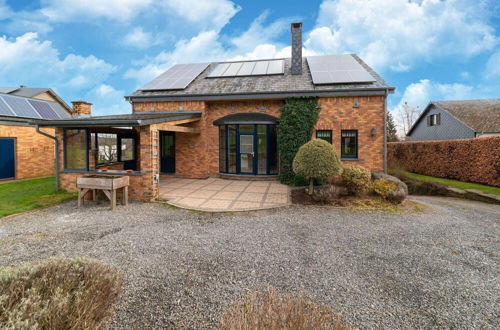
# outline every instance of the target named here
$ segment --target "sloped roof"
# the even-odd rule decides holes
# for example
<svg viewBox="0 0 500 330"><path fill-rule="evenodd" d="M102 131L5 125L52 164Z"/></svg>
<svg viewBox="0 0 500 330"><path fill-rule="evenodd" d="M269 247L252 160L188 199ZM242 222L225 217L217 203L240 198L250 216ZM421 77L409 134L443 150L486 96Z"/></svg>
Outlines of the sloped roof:
<svg viewBox="0 0 500 330"><path fill-rule="evenodd" d="M2 116L2 120L5 121L10 118L18 118L13 121L28 121L32 119L37 119L41 118L44 120L48 120L53 117L47 115L47 111L51 112L51 110L60 118L68 118L72 116L61 104L57 102L25 97L4 93L0 93L0 115ZM39 107L34 103L40 104L42 103L48 106L48 110L40 109L34 107Z"/></svg>
<svg viewBox="0 0 500 330"><path fill-rule="evenodd" d="M390 86L371 68L355 54L350 54L375 78L375 82L319 85L313 84L306 57L302 61L302 75L291 75L291 58L284 58L284 75L227 77L207 78L207 75L219 64L228 62L216 62L212 63L184 89L180 90L137 90L131 95L126 97L127 100L136 101L153 98L159 98L169 100L182 100L232 98L244 97L249 98L259 98L285 96L318 96L333 92L338 93L344 93L366 91L392 92L395 88Z"/></svg>
<svg viewBox="0 0 500 330"><path fill-rule="evenodd" d="M409 131L408 134L409 136L415 128L433 105L451 114L457 119L474 130L476 132L500 132L500 98L494 99L485 99L463 100L437 101L431 101L429 104Z"/></svg>
<svg viewBox="0 0 500 330"><path fill-rule="evenodd" d="M0 87L0 93L2 93L19 96L23 97L32 98L40 94L47 92L51 94L63 107L67 112L71 113L71 108L65 101L60 98L58 94L54 92L51 88L36 88L24 86L20 86L18 87Z"/></svg>

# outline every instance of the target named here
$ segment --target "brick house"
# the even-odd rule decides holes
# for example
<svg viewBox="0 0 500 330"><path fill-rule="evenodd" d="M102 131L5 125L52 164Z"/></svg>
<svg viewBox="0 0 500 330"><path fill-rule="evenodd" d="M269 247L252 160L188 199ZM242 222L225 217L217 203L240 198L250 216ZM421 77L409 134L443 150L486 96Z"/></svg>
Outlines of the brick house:
<svg viewBox="0 0 500 330"><path fill-rule="evenodd" d="M132 105L132 114L81 118L46 122L36 121L41 126L55 127L59 143L60 183L62 188L74 191L77 177L85 173L103 173L130 175L130 197L144 200L155 199L158 195L160 178L163 173L185 178L205 178L213 176L276 179L279 170L276 132L279 124L280 109L287 98L301 96L318 98L320 110L313 137L325 139L334 145L343 163L361 165L372 171L385 170L385 116L387 95L395 90L356 55L342 55L302 57L301 23L292 23L292 58L266 60L186 64L176 65L126 98ZM117 151L109 162L99 162L106 147ZM91 115L90 105L82 104L82 114Z"/></svg>
<svg viewBox="0 0 500 330"><path fill-rule="evenodd" d="M49 88L29 88L22 86L16 88L0 87L0 180L9 179L21 179L44 176L53 175L55 171L54 164L54 141L49 138L37 133L35 127L29 123L34 119L48 120L58 118L69 118L72 110ZM44 128L43 131L50 135L55 133L54 128Z"/></svg>

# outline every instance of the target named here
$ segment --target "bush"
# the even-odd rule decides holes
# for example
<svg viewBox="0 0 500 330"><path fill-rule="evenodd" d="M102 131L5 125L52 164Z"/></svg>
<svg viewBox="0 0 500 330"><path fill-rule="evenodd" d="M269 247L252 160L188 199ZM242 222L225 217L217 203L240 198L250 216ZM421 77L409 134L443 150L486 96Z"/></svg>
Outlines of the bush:
<svg viewBox="0 0 500 330"><path fill-rule="evenodd" d="M385 199L388 199L390 192L396 189L397 189L397 185L391 182L386 179L379 179L372 182L371 187L374 192L375 193Z"/></svg>
<svg viewBox="0 0 500 330"><path fill-rule="evenodd" d="M294 173L303 177L310 182L310 186L309 193L311 194L313 190L313 179L323 179L340 174L341 170L340 162L333 146L329 143L320 139L313 139L300 147L293 161L293 169Z"/></svg>
<svg viewBox="0 0 500 330"><path fill-rule="evenodd" d="M382 172L372 172L372 179L375 180L372 184L373 191L392 203L400 203L405 200L408 194L408 188L406 184L402 181L396 177L386 174ZM390 187L389 183L394 187L391 189L386 189ZM382 183L378 181L383 181Z"/></svg>
<svg viewBox="0 0 500 330"><path fill-rule="evenodd" d="M343 181L350 194L357 195L361 195L369 190L370 185L371 181L371 175L369 171L362 167L356 166L348 166L343 169L342 176Z"/></svg>
<svg viewBox="0 0 500 330"><path fill-rule="evenodd" d="M287 184L293 184L295 175L292 168L293 160L299 148L304 144L309 141L312 135L313 129L317 121L319 110L318 98L295 97L286 99L284 105L280 111L280 116L277 134L279 148L280 166L279 176L282 183Z"/></svg>
<svg viewBox="0 0 500 330"><path fill-rule="evenodd" d="M122 279L119 273L113 268L92 260L91 259L50 259L17 267L8 267L0 268L0 328L15 329L21 328L54 329L94 329L102 327L104 320L111 314L111 307L118 298L121 289Z"/></svg>
<svg viewBox="0 0 500 330"><path fill-rule="evenodd" d="M500 187L500 136L455 140L406 142L388 143L388 163L390 168L400 168L410 172L443 178L453 179L466 182L475 182Z"/></svg>
<svg viewBox="0 0 500 330"><path fill-rule="evenodd" d="M220 329L225 330L258 329L279 330L298 329L296 330L309 329L321 329L344 330L353 328L343 323L339 315L334 315L331 308L320 306L310 299L303 296L297 297L287 294L280 294L272 287L267 290L262 292L252 292L245 294L242 298L231 305L225 310L221 320Z"/></svg>

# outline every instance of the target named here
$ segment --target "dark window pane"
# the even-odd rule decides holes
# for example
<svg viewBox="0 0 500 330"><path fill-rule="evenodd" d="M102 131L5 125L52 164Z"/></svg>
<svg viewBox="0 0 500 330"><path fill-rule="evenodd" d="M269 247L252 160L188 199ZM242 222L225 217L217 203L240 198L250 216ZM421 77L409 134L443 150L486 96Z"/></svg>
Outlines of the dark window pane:
<svg viewBox="0 0 500 330"><path fill-rule="evenodd" d="M226 144L226 126L219 126L219 171L221 172L225 172L227 171L226 166L226 153L227 149Z"/></svg>
<svg viewBox="0 0 500 330"><path fill-rule="evenodd" d="M101 133L97 133L98 153L98 163L101 164L109 163L117 161L117 134Z"/></svg>
<svg viewBox="0 0 500 330"><path fill-rule="evenodd" d="M228 172L231 173L236 173L236 125L228 125L228 138L229 156L228 163L229 161Z"/></svg>
<svg viewBox="0 0 500 330"><path fill-rule="evenodd" d="M357 158L357 131L355 130L343 130L341 133L341 157L344 158Z"/></svg>
<svg viewBox="0 0 500 330"><path fill-rule="evenodd" d="M269 150L269 164L270 170L269 174L277 174L278 172L278 156L277 139L276 126L274 125L269 125L269 134L268 138Z"/></svg>
<svg viewBox="0 0 500 330"><path fill-rule="evenodd" d="M331 144L332 144L332 131L330 130L317 130L316 133L316 138L325 140Z"/></svg>
<svg viewBox="0 0 500 330"><path fill-rule="evenodd" d="M267 132L267 126L265 125L258 125L257 133L258 133L257 139L258 141L257 149L258 153L258 174L267 174L267 135L266 130Z"/></svg>
<svg viewBox="0 0 500 330"><path fill-rule="evenodd" d="M87 134L86 130L82 129L66 129L65 132L65 142L66 168L71 169L87 169Z"/></svg>
<svg viewBox="0 0 500 330"><path fill-rule="evenodd" d="M130 161L135 159L134 148L134 142L135 142L133 138L122 138L121 141L121 161Z"/></svg>

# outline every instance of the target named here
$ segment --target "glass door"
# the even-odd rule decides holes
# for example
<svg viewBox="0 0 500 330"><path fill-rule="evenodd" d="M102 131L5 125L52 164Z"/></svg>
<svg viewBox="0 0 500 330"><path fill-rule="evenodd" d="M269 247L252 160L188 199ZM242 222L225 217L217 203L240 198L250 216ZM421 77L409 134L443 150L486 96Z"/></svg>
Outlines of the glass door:
<svg viewBox="0 0 500 330"><path fill-rule="evenodd" d="M254 125L239 125L239 173L246 174L254 174L254 167L255 149L254 145L255 133L255 129Z"/></svg>
<svg viewBox="0 0 500 330"><path fill-rule="evenodd" d="M160 147L161 151L160 158L160 171L163 173L175 173L175 132L161 132L160 139Z"/></svg>

